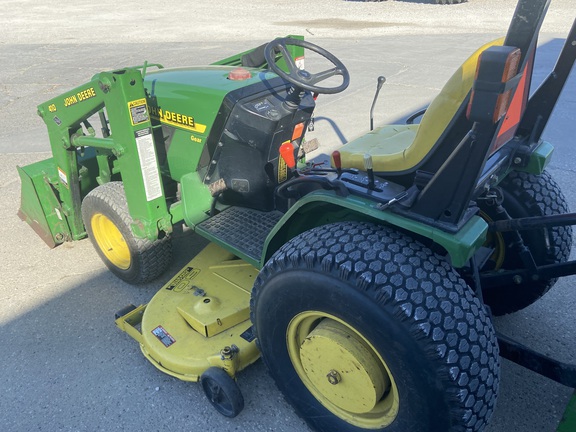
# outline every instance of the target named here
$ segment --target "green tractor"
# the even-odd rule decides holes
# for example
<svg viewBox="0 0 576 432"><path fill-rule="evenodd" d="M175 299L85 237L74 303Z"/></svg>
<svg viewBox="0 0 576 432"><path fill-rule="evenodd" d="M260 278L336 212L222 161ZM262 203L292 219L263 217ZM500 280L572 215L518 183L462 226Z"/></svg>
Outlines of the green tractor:
<svg viewBox="0 0 576 432"><path fill-rule="evenodd" d="M462 64L418 122L379 127L328 155L306 160L305 132L313 120L316 95L343 92L349 84L348 70L333 54L298 37L282 38L208 66L168 69L152 64L99 73L91 81L39 106L38 111L48 127L53 157L19 169L22 183L21 215L50 246L89 236L102 260L118 277L131 284L148 283L166 271L172 257L171 236L175 226L185 225L210 242L146 304L126 307L116 314L116 324L139 342L143 355L160 370L185 381L200 381L211 403L223 414L233 418L245 405L234 376L261 356L282 393L313 429L324 431L439 431L482 430L492 415L498 394L500 355L565 384L576 387L575 368L549 359L495 332L490 317L520 310L547 293L558 277L574 273L575 264L568 261L572 240L571 226L575 221L557 184L545 170L554 148L540 136L576 59L576 26L572 27L555 69L533 96L529 96L537 37L550 0L520 0L505 38L486 44ZM303 67L306 49L325 59L330 66L315 73Z"/></svg>

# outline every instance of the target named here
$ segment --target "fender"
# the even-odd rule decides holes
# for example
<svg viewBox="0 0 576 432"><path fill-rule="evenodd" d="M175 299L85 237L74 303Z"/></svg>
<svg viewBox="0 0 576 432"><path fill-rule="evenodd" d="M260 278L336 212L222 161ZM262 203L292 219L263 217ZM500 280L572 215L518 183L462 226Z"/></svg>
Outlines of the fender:
<svg viewBox="0 0 576 432"><path fill-rule="evenodd" d="M370 221L374 223L391 225L425 238L442 247L449 255L453 266L457 268L464 266L467 262L485 241L488 225L480 216L474 216L456 233L449 233L394 213L390 209L382 210L378 209L377 203L351 194L345 198L337 195L332 191L315 191L298 200L295 205L290 208L268 235L263 250L260 262L261 267L273 254L277 250L290 239L303 232L316 226L347 220Z"/></svg>

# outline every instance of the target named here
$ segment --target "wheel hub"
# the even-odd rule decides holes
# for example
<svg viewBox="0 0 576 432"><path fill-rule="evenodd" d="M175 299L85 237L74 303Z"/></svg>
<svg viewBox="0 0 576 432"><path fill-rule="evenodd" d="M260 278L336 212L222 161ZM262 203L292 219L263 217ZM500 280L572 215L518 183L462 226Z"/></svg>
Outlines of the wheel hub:
<svg viewBox="0 0 576 432"><path fill-rule="evenodd" d="M100 249L109 261L117 267L123 270L127 270L130 266L131 262L131 256L129 248L123 236L115 224L106 216L100 213L95 213L91 220L91 224L94 237Z"/></svg>
<svg viewBox="0 0 576 432"><path fill-rule="evenodd" d="M303 368L309 380L325 399L339 408L352 413L360 414L370 412L376 405L390 385L390 380L371 350L356 334L344 325L331 319L324 319L305 339L301 346L300 357Z"/></svg>

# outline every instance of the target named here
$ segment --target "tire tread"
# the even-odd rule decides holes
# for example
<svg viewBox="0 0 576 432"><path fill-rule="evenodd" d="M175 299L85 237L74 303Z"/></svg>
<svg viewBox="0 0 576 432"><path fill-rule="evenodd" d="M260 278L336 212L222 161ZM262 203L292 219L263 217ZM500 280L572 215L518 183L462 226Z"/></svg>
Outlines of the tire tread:
<svg viewBox="0 0 576 432"><path fill-rule="evenodd" d="M129 243L136 271L128 273L116 271L114 267L101 253L95 240L90 237L95 248L108 267L120 278L131 284L144 284L157 278L166 270L172 261L172 244L169 235L154 241L135 237L131 232L130 227L133 221L128 209L124 188L122 182L108 182L92 190L84 199L82 206L83 219L88 231L88 223L91 215L96 211L102 211L102 209L108 209L119 217L123 226L118 227Z"/></svg>
<svg viewBox="0 0 576 432"><path fill-rule="evenodd" d="M332 275L351 284L368 296L381 307L391 308L394 314L408 329L415 340L423 341L424 350L445 381L450 406L455 407L451 413L453 427L450 431L481 431L495 408L499 384L499 352L494 330L483 306L470 289L443 257L435 254L422 244L403 234L386 227L366 223L342 222L313 229L293 239L280 248L262 270L254 286L251 303L252 315L256 309L256 303L265 281L282 272L305 265L308 269ZM253 314L252 323L257 322ZM256 335L260 330L255 326Z"/></svg>

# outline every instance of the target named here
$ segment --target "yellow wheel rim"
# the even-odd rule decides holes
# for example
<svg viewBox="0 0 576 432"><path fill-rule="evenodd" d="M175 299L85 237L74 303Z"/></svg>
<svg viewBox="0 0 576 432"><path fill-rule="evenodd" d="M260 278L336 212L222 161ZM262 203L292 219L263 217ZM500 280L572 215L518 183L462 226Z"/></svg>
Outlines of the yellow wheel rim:
<svg viewBox="0 0 576 432"><path fill-rule="evenodd" d="M115 224L106 216L100 213L97 213L92 216L91 223L94 238L99 248L110 262L115 266L123 270L127 270L131 264L131 256L129 248L123 236Z"/></svg>
<svg viewBox="0 0 576 432"><path fill-rule="evenodd" d="M295 316L291 321L287 330L287 347L291 361L300 379L312 394L321 404L335 415L353 425L367 429L377 429L388 426L396 417L399 407L398 389L388 367L380 355L368 340L358 331L343 321L329 314L313 311L308 311Z"/></svg>

